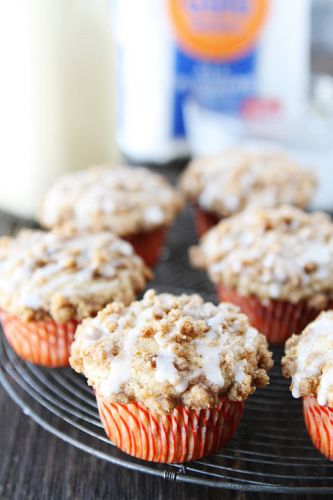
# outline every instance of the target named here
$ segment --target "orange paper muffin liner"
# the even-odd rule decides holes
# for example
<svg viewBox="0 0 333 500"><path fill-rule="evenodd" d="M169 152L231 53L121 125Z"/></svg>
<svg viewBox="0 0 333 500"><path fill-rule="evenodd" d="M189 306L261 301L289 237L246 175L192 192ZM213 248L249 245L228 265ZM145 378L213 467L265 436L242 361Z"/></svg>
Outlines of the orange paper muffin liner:
<svg viewBox="0 0 333 500"><path fill-rule="evenodd" d="M27 361L36 364L48 367L61 367L69 365L70 347L74 339L74 334L79 321L73 320L69 321L64 324L59 324L52 320L38 321L31 321L25 322L16 316L10 315L3 311L0 311L0 318L4 333L9 343L18 356Z"/></svg>
<svg viewBox="0 0 333 500"><path fill-rule="evenodd" d="M217 294L220 302L224 301L232 303L236 305L249 317L251 324L266 336L269 342L278 344L282 343L293 334L300 334L306 326L318 316L321 310L309 307L306 301L302 301L295 304L287 301L277 300L270 300L267 305L263 304L257 297L251 296L242 296L233 290L221 285L217 285ZM324 309L332 309L333 305L331 301Z"/></svg>
<svg viewBox="0 0 333 500"><path fill-rule="evenodd" d="M126 404L112 403L96 395L100 417L107 435L118 448L130 455L144 460L165 463L180 463L194 460L210 455L225 445L234 435L241 419L244 407L244 402L235 402L222 398L216 408L198 411L189 409L185 407L178 407L169 415L162 415L152 412L141 404L135 403Z"/></svg>
<svg viewBox="0 0 333 500"><path fill-rule="evenodd" d="M215 213L205 211L197 205L194 207L195 217L195 224L197 233L200 239L201 235L202 236L218 223L221 219Z"/></svg>
<svg viewBox="0 0 333 500"><path fill-rule="evenodd" d="M129 235L122 238L129 242L133 246L136 253L142 258L146 265L150 267L154 267L159 260L165 239L166 234L166 230L163 226L163 228L159 228L152 231Z"/></svg>
<svg viewBox="0 0 333 500"><path fill-rule="evenodd" d="M303 410L305 422L309 435L314 445L324 456L330 460L333 460L333 408L326 406L320 406L316 398L311 396L303 397Z"/></svg>

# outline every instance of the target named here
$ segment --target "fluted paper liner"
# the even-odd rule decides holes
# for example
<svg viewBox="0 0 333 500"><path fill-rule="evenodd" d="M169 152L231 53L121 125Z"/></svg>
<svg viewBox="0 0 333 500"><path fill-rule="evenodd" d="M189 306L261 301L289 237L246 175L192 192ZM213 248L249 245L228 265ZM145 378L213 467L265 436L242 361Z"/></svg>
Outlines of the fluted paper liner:
<svg viewBox="0 0 333 500"><path fill-rule="evenodd" d="M122 237L127 241L133 246L136 253L142 258L146 265L150 267L154 267L159 260L165 238L166 232L165 227L147 232L143 232Z"/></svg>
<svg viewBox="0 0 333 500"><path fill-rule="evenodd" d="M321 310L309 307L306 301L302 301L295 304L287 301L277 300L269 300L267 304L263 304L257 297L251 296L242 296L233 290L221 285L217 285L217 293L219 301L223 301L230 302L238 306L249 318L252 325L265 335L270 343L282 344L285 340L293 334L298 334L302 332L304 328L318 316ZM331 302L326 308L331 309L333 304Z"/></svg>
<svg viewBox="0 0 333 500"><path fill-rule="evenodd" d="M111 403L97 395L97 400L100 417L107 435L115 444L119 448L130 455L144 460L165 463L178 463L190 461L210 455L225 445L233 436L239 424L244 408L244 402L235 402L222 398L216 408L198 411L179 406L169 415L162 415L151 411L141 404L137 403L124 404L118 403Z"/></svg>
<svg viewBox="0 0 333 500"><path fill-rule="evenodd" d="M201 235L202 236L218 223L222 218L220 218L215 214L211 212L208 212L204 210L197 205L194 208L195 224L197 233L200 239Z"/></svg>
<svg viewBox="0 0 333 500"><path fill-rule="evenodd" d="M64 324L59 324L52 320L38 321L31 321L25 322L16 316L10 315L3 311L0 311L0 317L4 333L9 343L18 356L32 363L49 367L60 367L69 365L70 347L74 339L74 335L78 322L74 320L69 321Z"/></svg>
<svg viewBox="0 0 333 500"><path fill-rule="evenodd" d="M320 406L316 397L307 396L303 398L303 410L306 427L314 445L324 456L330 460L333 460L333 408L326 406Z"/></svg>

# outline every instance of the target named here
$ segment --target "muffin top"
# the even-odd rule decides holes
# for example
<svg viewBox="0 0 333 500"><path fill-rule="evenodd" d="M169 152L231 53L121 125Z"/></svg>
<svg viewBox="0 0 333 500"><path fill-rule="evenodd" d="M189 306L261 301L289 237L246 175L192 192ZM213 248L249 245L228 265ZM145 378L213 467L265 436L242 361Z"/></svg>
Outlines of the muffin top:
<svg viewBox="0 0 333 500"><path fill-rule="evenodd" d="M327 404L333 408L333 311L327 311L320 314L317 319L308 325L300 335L293 335L286 343L286 352L285 356L282 360L282 370L285 377L292 378L291 390L294 397L298 398L302 396L316 396L319 404L323 406Z"/></svg>
<svg viewBox="0 0 333 500"><path fill-rule="evenodd" d="M267 385L269 379L266 371L272 367L271 353L267 349L267 339L250 325L247 317L239 312L238 308L226 303L216 306L211 303L205 303L199 295L186 295L176 296L169 294L156 295L153 290L148 290L141 301L134 302L127 307L119 303L110 304L92 320L85 320L76 333L76 339L72 346L71 365L76 371L85 375L100 397L123 403L136 401L159 413L171 413L176 406L183 405L195 409L201 409L215 406L222 394L230 400L242 401L255 391L255 387Z"/></svg>
<svg viewBox="0 0 333 500"><path fill-rule="evenodd" d="M64 176L47 192L42 204L39 216L40 223L46 227L50 228L68 223L80 230L84 229L92 231L111 230L121 236L128 235L143 231L147 231L170 224L182 206L180 194L161 176L143 168L132 168L121 166L97 166Z"/></svg>
<svg viewBox="0 0 333 500"><path fill-rule="evenodd" d="M313 173L300 167L296 162L280 151L254 151L243 149L232 149L215 156L199 158L191 162L181 179L180 187L188 200L198 205L206 211L213 212L222 218L242 211L245 207L270 208L288 204L304 208L309 204L316 184Z"/></svg>
<svg viewBox="0 0 333 500"><path fill-rule="evenodd" d="M9 313L20 317L25 320L37 320L50 317L60 323L73 319L80 320L85 317L95 314L110 301L122 301L127 304L136 299L136 293L145 287L146 279L150 277L150 272L141 259L135 255L131 245L110 233L99 233L76 236L67 231L45 232L29 230L22 230L16 238L4 237L0 239L0 308Z"/></svg>
<svg viewBox="0 0 333 500"><path fill-rule="evenodd" d="M297 208L285 206L266 210L262 209L248 210L222 221L202 238L199 246L191 249L190 258L196 267L207 269L212 280L236 291L243 296L254 295L262 300L271 299L286 300L295 303L305 299L310 305L323 309L328 299L333 297L333 225L328 216L322 213L307 213Z"/></svg>

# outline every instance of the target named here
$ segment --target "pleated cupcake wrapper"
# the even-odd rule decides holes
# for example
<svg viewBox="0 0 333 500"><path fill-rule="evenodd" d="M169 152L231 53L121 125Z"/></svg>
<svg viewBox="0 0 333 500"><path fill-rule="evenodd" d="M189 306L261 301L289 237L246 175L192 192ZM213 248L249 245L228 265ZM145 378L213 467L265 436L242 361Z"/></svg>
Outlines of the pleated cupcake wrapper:
<svg viewBox="0 0 333 500"><path fill-rule="evenodd" d="M316 398L308 396L303 398L303 410L306 426L311 439L314 445L324 456L330 460L333 460L333 408L326 406L320 406Z"/></svg>
<svg viewBox="0 0 333 500"><path fill-rule="evenodd" d="M154 267L157 263L160 257L164 242L166 233L166 228L162 227L152 231L144 232L139 233L126 236L122 238L132 244L136 253L142 258L146 265L150 267Z"/></svg>
<svg viewBox="0 0 333 500"><path fill-rule="evenodd" d="M239 306L242 311L249 317L251 324L266 336L269 342L274 343L282 343L294 333L298 334L312 321L316 318L321 311L317 309L309 307L305 301L300 302L295 304L290 302L278 300L270 300L267 305L261 303L258 298L251 296L240 296L237 292L222 285L217 285L217 293L219 301L227 301ZM331 309L333 305L332 302L325 308Z"/></svg>
<svg viewBox="0 0 333 500"><path fill-rule="evenodd" d="M197 233L200 239L201 235L202 236L218 223L222 219L213 213L205 211L197 205L195 205L194 208L195 224Z"/></svg>
<svg viewBox="0 0 333 500"><path fill-rule="evenodd" d="M165 463L180 463L194 460L210 455L225 445L233 436L239 424L244 408L244 402L233 402L223 398L214 409L197 411L182 407L177 407L171 415L160 415L150 411L142 405L137 403L124 404L116 403L111 403L106 400L96 396L101 420L107 435L118 448L130 455L144 460Z"/></svg>
<svg viewBox="0 0 333 500"><path fill-rule="evenodd" d="M52 320L42 321L33 321L25 322L16 316L10 315L3 311L0 311L0 317L4 333L9 343L18 356L32 363L49 367L60 367L69 365L70 349L78 322L73 320L69 321L64 324L58 324Z"/></svg>

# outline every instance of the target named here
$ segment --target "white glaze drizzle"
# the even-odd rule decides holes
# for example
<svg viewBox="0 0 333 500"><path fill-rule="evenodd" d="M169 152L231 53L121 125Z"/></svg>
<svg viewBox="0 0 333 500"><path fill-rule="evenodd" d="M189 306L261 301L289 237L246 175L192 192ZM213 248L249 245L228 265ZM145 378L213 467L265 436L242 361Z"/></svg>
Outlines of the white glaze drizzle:
<svg viewBox="0 0 333 500"><path fill-rule="evenodd" d="M319 405L323 406L327 404L328 397L328 393L333 390L333 367L332 365L324 368L320 381L319 386L317 398Z"/></svg>
<svg viewBox="0 0 333 500"><path fill-rule="evenodd" d="M320 380L317 393L317 400L320 405L325 405L327 401L327 396L330 390L333 390L333 370L332 366L333 360L333 312L324 312L314 322L310 324L302 335L297 347L296 370L292 378L292 393L295 398L301 397L300 384L309 377L319 376Z"/></svg>
<svg viewBox="0 0 333 500"><path fill-rule="evenodd" d="M221 348L219 345L215 346L209 345L209 339L197 339L196 344L197 350L202 358L202 370L204 375L213 383L221 387L225 386L224 385L224 378L221 372L220 361Z"/></svg>
<svg viewBox="0 0 333 500"><path fill-rule="evenodd" d="M12 241L8 255L0 261L1 290L7 294L15 294L15 302L35 310L41 309L48 306L51 299L58 293L67 298L91 296L93 294L109 295L115 291L115 282L127 273L143 272L143 267L138 258L134 256L133 248L126 242L119 239L108 233L103 233L66 237L58 237L56 233L27 232ZM95 276L95 258L101 252L105 255L106 261L98 264L98 277Z"/></svg>
<svg viewBox="0 0 333 500"><path fill-rule="evenodd" d="M112 228L117 234L123 234L119 231L124 223L129 224L129 232L134 231L140 226L154 227L169 222L177 211L180 200L174 188L170 185L160 176L151 172L147 169L138 167L134 169L121 166L96 166L63 177L47 192L42 206L41 215L42 222L49 227L52 227L68 217L77 227L90 229L97 217L99 223L103 222L107 228Z"/></svg>
<svg viewBox="0 0 333 500"><path fill-rule="evenodd" d="M247 365L247 361L246 360L242 360L236 363L234 371L235 381L239 383L242 383L245 377L245 369Z"/></svg>
<svg viewBox="0 0 333 500"><path fill-rule="evenodd" d="M126 339L124 340L121 353L112 359L112 366L109 377L100 383L100 391L105 397L109 397L111 394L119 392L122 385L128 380L131 364L131 360L136 341L140 332L140 328L134 328L127 331Z"/></svg>
<svg viewBox="0 0 333 500"><path fill-rule="evenodd" d="M246 350L253 348L254 342L258 332L250 326L246 327L243 337L239 337L238 333L240 326L239 321L245 321L240 316L224 330L223 324L230 313L230 305L221 303L218 307L208 303L204 304L199 307L184 305L184 315L174 323L168 332L166 328L168 324L165 316L156 320L155 317L156 305L140 310L140 303L136 302L130 306L131 314L127 316L110 315L107 319L103 317L103 324L108 322L116 324L115 330L109 336L111 341L106 343L105 349L110 361L109 375L99 383L98 390L104 397L108 397L121 391L123 385L129 380L131 372L131 361L136 351L142 329L148 325L153 326L155 320L159 326L158 332L153 335L157 346L154 375L156 382L161 383L169 383L180 393L186 390L191 380L203 375L207 380L221 388L225 386L225 381L221 364L222 357L228 353L232 353L233 345L241 340ZM209 330L200 337L188 341L194 345L200 360L200 366L191 370L183 372L177 369L177 352L179 345L176 339L181 333L184 321L191 320L206 321ZM96 332L100 321L97 316L91 323L85 336L89 347L93 341L97 342L104 336L108 336L106 325L99 338ZM236 358L234 370L235 381L240 383L244 380L247 362ZM164 307L168 302L168 295L164 295ZM114 346L117 346L117 355L112 354ZM130 329L129 324L134 325Z"/></svg>
<svg viewBox="0 0 333 500"><path fill-rule="evenodd" d="M192 172L197 174L194 178L201 178L201 192L199 196L199 205L208 210L212 210L216 206L222 206L230 213L234 213L245 207L273 207L283 204L305 204L310 197L314 187L314 179L311 173L299 167L296 163L281 152L270 151L230 150L221 154L209 157L193 163L188 170L188 180L190 181Z"/></svg>
<svg viewBox="0 0 333 500"><path fill-rule="evenodd" d="M115 331L112 335L112 342L108 353L107 353L110 359L110 371L108 377L100 383L99 390L103 396L108 397L112 394L120 391L123 384L127 382L130 374L131 364L131 360L135 350L136 342L142 330L149 321L151 321L153 313L153 308L149 308L141 314L135 327L126 330L126 336L124 333L128 319L125 317L120 317L117 321L117 326ZM112 356L112 348L115 344L118 346L119 352L116 356ZM135 312L135 306L138 307L136 302L134 305L134 314ZM99 321L97 317L95 321Z"/></svg>
<svg viewBox="0 0 333 500"><path fill-rule="evenodd" d="M256 290L260 297L265 296L272 299L284 298L290 282L298 283L288 294L294 293L297 301L316 292L321 291L321 282L324 289L324 293L333 276L333 224L321 214L306 214L290 207L284 207L264 213L273 219L281 214L282 221L279 226L270 231L263 231L262 220L264 212L258 211L245 211L232 220L223 222L206 235L200 246L204 256L207 267L213 281L223 283L227 286L233 286L237 285L241 294L246 295ZM290 217L291 222L287 231L283 223L283 214ZM311 273L307 272L310 267Z"/></svg>

